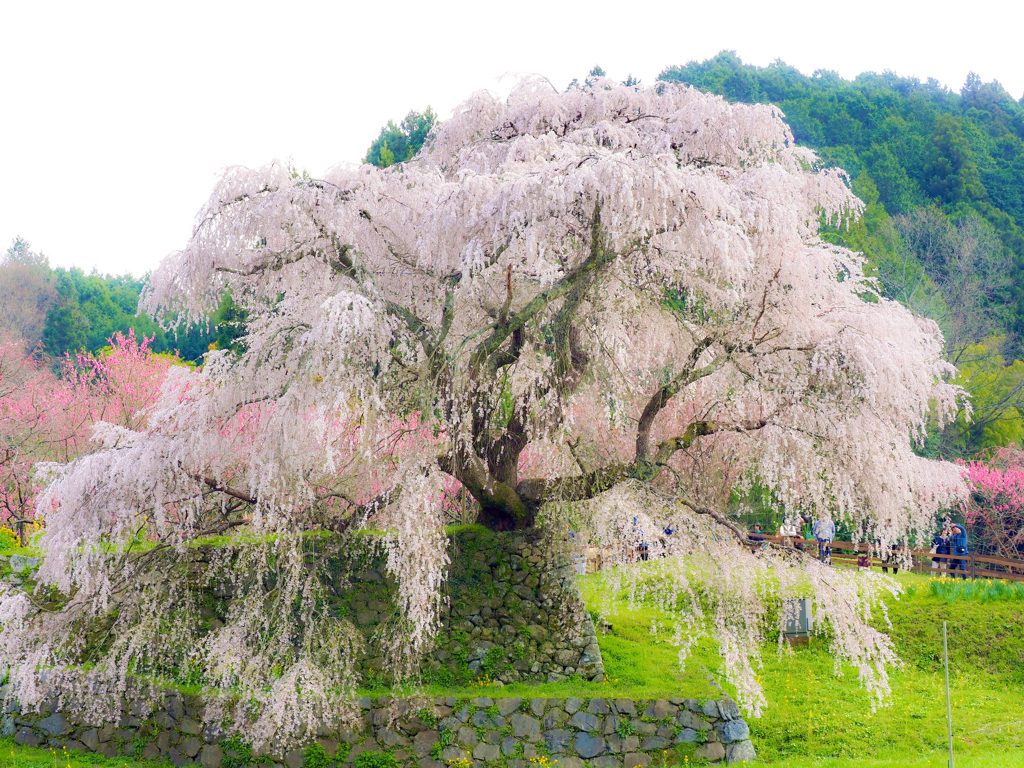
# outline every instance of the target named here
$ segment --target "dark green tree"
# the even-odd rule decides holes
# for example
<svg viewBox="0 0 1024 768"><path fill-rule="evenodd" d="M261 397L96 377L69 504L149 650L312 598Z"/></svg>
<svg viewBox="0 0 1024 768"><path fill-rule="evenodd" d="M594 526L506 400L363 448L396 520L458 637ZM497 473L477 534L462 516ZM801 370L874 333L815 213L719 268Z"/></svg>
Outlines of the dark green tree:
<svg viewBox="0 0 1024 768"><path fill-rule="evenodd" d="M80 307L77 288L70 274L59 270L56 281L57 299L47 315L42 337L44 348L52 357L85 349L87 337L87 319Z"/></svg>
<svg viewBox="0 0 1024 768"><path fill-rule="evenodd" d="M600 65L595 65L589 72L585 79L582 87L591 89L598 78L607 77L607 73ZM576 87L581 87L578 78L573 78L566 90ZM638 80L631 82L623 82L623 85L629 86L639 84ZM633 80L633 75L628 75L627 80Z"/></svg>
<svg viewBox="0 0 1024 768"><path fill-rule="evenodd" d="M364 162L380 167L387 167L393 164L409 160L419 152L430 132L437 123L437 116L429 106L422 114L411 110L398 126L393 121L389 121L368 149Z"/></svg>
<svg viewBox="0 0 1024 768"><path fill-rule="evenodd" d="M923 171L926 188L929 194L948 204L953 204L985 197L973 151L960 121L950 115L940 115L930 139L930 146L926 156Z"/></svg>

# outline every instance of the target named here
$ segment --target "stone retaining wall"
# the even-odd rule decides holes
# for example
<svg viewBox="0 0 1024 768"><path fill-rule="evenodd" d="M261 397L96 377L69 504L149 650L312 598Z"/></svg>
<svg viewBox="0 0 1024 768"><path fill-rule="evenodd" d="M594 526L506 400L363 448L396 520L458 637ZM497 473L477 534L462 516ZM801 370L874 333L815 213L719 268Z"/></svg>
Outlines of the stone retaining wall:
<svg viewBox="0 0 1024 768"><path fill-rule="evenodd" d="M684 761L733 764L756 759L747 726L733 700L705 701L677 699L639 700L628 699L462 698L453 697L394 699L384 697L359 699L363 723L347 731L322 735L306 747L281 754L254 755L237 740L224 740L203 726L202 708L199 700L169 692L153 716L142 718L125 711L117 724L76 723L59 711L23 717L14 708L4 716L0 732L22 745L61 747L113 757L119 755L168 760L176 766L200 764L206 768L325 768L330 765L345 768L480 766L531 768L542 755L559 761L559 768L627 768Z"/></svg>
<svg viewBox="0 0 1024 768"><path fill-rule="evenodd" d="M432 654L421 662L422 682L447 687L464 685L484 676L505 683L521 681L555 682L574 675L587 680L603 680L604 670L594 626L580 595L568 547L536 529L512 533L497 533L474 525L451 531L449 574L445 584L446 602L441 618L443 628ZM357 670L370 689L377 676L387 685L387 662L379 647L379 625L396 617L395 586L386 572L382 557L335 558L330 564L335 576L333 610L339 615L351 619L366 639L368 652L357 661Z"/></svg>
<svg viewBox="0 0 1024 768"><path fill-rule="evenodd" d="M604 678L604 668L593 624L580 595L568 546L538 529L507 533L493 532L479 526L466 526L450 530L449 565L440 617L442 629L430 654L418 661L420 682L445 688L468 685L483 677L502 682L556 682L571 676L600 681ZM394 682L387 671L396 665L388 660L383 641L390 636L386 627L398 620L397 587L386 568L384 554L368 539L364 548L347 546L332 553L337 544L326 535L306 540L308 563L319 563L319 573L327 592L327 607L337 618L351 622L364 639L363 650L353 662L364 689L388 690ZM201 587L200 618L209 628L222 626L234 599L231 582L213 580ZM0 579L24 589L32 589L40 558L0 555ZM202 574L217 557L210 545L194 547L189 565Z"/></svg>

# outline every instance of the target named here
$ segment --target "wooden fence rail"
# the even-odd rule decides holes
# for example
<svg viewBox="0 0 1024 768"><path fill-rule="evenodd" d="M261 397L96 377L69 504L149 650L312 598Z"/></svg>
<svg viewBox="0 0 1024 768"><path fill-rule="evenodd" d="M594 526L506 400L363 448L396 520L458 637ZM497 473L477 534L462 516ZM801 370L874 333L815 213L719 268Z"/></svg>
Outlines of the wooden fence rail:
<svg viewBox="0 0 1024 768"><path fill-rule="evenodd" d="M910 554L911 566L908 570L920 573L931 573L936 575L944 573L965 578L988 578L1015 581L1024 581L1024 561L991 556L969 554L965 555L936 554L924 549L898 547L890 560L871 558L872 567L879 566L885 569L905 567L905 555ZM856 564L858 555L868 550L868 544L845 541L833 541L831 545L833 561ZM809 553L817 553L817 540L788 536L788 541L795 545L802 545ZM749 533L749 539L782 543L783 537L776 535ZM964 562L964 568L959 567L960 562Z"/></svg>

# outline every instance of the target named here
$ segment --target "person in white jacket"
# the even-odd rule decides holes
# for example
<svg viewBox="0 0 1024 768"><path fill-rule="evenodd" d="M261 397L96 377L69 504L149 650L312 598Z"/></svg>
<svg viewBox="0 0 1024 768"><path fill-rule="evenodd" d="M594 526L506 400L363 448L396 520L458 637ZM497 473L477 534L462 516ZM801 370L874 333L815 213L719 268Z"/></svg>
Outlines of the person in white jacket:
<svg viewBox="0 0 1024 768"><path fill-rule="evenodd" d="M785 546L793 546L793 539L798 537L798 531L796 523L793 518L787 516L784 519L782 524L779 529L779 533Z"/></svg>

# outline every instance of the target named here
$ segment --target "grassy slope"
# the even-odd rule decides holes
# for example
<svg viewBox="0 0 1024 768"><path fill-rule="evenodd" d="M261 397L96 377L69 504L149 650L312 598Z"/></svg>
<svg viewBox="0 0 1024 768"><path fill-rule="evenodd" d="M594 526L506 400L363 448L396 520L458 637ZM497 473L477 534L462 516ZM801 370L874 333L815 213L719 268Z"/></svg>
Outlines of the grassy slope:
<svg viewBox="0 0 1024 768"><path fill-rule="evenodd" d="M761 675L770 703L762 719L749 721L761 757L776 764L798 766L819 764L795 759L797 755L850 758L849 765L861 765L865 756L888 756L893 760L878 765L910 765L911 756L923 765L946 765L946 717L942 667L941 621L948 621L955 753L968 756L962 765L1024 765L1024 613L1020 602L983 602L976 600L949 601L932 595L926 577L900 574L899 579L909 591L901 600L890 602L891 634L906 667L891 674L893 696L887 705L873 713L851 670L838 679L826 645L819 641L780 659L769 654Z"/></svg>
<svg viewBox="0 0 1024 768"><path fill-rule="evenodd" d="M789 768L948 768L948 752L937 752L923 755L904 753L891 754L884 757L830 758L788 758L771 765ZM967 755L955 753L956 768L1020 768L1024 763L1024 757L1020 751L1008 752L1000 751L982 754L974 753Z"/></svg>
<svg viewBox="0 0 1024 768"><path fill-rule="evenodd" d="M900 600L889 602L891 633L906 667L891 674L892 699L873 714L870 700L849 668L838 678L826 641L818 639L779 658L772 648L767 651L761 677L770 704L761 718L748 720L761 758L773 764L802 767L835 757L829 766L862 765L865 756L878 756L878 767L908 765L912 755L922 766L945 765L946 734L945 701L941 663L941 621L948 621L955 748L957 755L968 755L967 765L1024 765L1024 600L947 599L932 594L929 577L902 573L898 578L908 592ZM510 685L499 695L649 697L684 693L695 698L719 698L722 694L707 677L719 667L718 655L706 643L698 646L681 673L678 669L675 650L667 641L667 633L652 634L653 610L630 611L622 603L609 617L613 631L599 637L609 682L603 686L574 682L538 686ZM596 601L598 585L590 578L582 580L583 597Z"/></svg>
<svg viewBox="0 0 1024 768"><path fill-rule="evenodd" d="M955 751L966 758L963 766L1024 766L1024 600L947 599L932 594L928 577L900 573L899 580L908 591L901 600L889 602L891 633L906 667L891 674L892 699L873 714L870 701L849 668L838 678L826 641L818 639L781 658L770 649L760 676L770 703L761 719L748 719L761 759L779 765L863 766L865 757L878 756L878 766L946 765L946 718L942 668L941 621L948 621ZM674 650L650 634L651 614L644 612L633 615L623 609L611 617L613 633L599 638L610 677L638 681L674 668ZM683 673L673 672L678 691L702 690L695 697L716 695L707 682L707 669L716 670L719 660L707 646L699 648ZM584 582L584 595L588 595L593 586Z"/></svg>
<svg viewBox="0 0 1024 768"><path fill-rule="evenodd" d="M85 766L107 766L107 768L154 768L162 764L125 757L108 760L102 756L94 753L82 754L73 751L55 750L47 748L34 748L14 745L12 739L0 739L0 768L85 768Z"/></svg>

